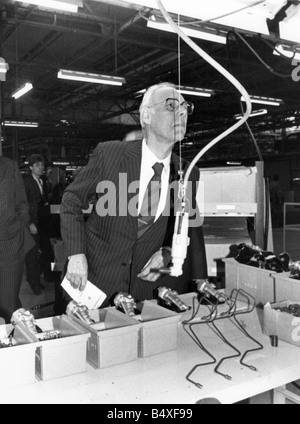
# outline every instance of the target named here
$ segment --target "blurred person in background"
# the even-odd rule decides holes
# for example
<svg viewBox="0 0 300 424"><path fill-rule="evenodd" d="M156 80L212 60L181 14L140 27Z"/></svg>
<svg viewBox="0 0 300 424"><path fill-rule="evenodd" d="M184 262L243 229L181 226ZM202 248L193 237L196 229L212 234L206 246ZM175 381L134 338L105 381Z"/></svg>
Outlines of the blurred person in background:
<svg viewBox="0 0 300 424"><path fill-rule="evenodd" d="M30 231L35 240L36 245L26 256L26 272L28 281L34 294L38 295L42 294L43 286L40 275L43 274L45 282L54 282L53 274L51 271L51 264L54 260L53 249L50 241L51 219L50 206L49 202L47 185L43 176L45 167L44 158L38 154L34 154L29 157L28 164L31 173L24 177L24 181L27 199L29 205L30 225Z"/></svg>
<svg viewBox="0 0 300 424"><path fill-rule="evenodd" d="M16 163L11 160L0 156L0 315L8 324L13 313L18 309L22 307L21 302L19 297L24 268L25 258L25 254L32 249L35 243L29 232L29 210L24 187L23 179Z"/></svg>
<svg viewBox="0 0 300 424"><path fill-rule="evenodd" d="M283 226L283 212L284 196L279 180L280 179L278 174L275 174L272 180L269 185L270 198L271 208L272 220L273 228L279 228Z"/></svg>

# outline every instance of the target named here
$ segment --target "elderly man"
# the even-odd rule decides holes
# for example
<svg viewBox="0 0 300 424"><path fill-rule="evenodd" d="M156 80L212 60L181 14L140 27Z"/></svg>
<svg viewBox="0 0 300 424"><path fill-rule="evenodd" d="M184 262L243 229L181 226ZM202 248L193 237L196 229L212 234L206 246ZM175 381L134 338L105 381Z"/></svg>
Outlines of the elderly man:
<svg viewBox="0 0 300 424"><path fill-rule="evenodd" d="M151 87L146 93L140 108L140 118L144 136L143 141L112 141L98 144L88 164L78 175L73 183L65 190L61 207L61 229L66 255L69 259L66 276L73 286L81 290L85 287L87 278L107 294L107 299L111 301L118 292L129 292L136 300L152 299L156 288L166 281L159 273L152 270L166 267L170 260L170 249L174 227L174 213L172 207L175 201L171 199L169 184L178 179L180 160L172 151L175 144L183 139L186 132L187 118L193 111L193 104L186 102L172 84L164 83ZM188 252L187 264L193 263L192 268L183 270L188 274L188 280L195 278L206 278L206 259L202 228L190 228L191 240L195 240ZM154 180L159 181L160 190L156 192L157 202L150 200L151 206L156 210L148 215L154 215L150 221L145 216L145 207L149 181ZM93 210L86 223L81 210L87 209L89 203L94 203ZM195 168L191 174L191 180L199 181L199 171ZM193 245L198 251L192 252ZM171 207L166 213L169 203ZM102 305L107 306L108 302Z"/></svg>
<svg viewBox="0 0 300 424"><path fill-rule="evenodd" d="M34 245L34 241L29 232L29 209L24 188L23 180L17 165L14 161L0 156L0 317L4 318L5 322L10 324L10 319L13 313L22 306L19 296L24 268L25 259L25 255Z"/></svg>

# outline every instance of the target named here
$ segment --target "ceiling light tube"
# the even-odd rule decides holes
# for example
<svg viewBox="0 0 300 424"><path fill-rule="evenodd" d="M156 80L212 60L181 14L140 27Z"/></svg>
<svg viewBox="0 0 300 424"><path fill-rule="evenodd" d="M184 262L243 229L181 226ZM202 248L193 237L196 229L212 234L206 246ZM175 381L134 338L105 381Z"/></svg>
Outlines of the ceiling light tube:
<svg viewBox="0 0 300 424"><path fill-rule="evenodd" d="M17 99L21 97L31 90L33 89L33 85L30 83L26 83L26 84L14 92L12 95L13 98Z"/></svg>
<svg viewBox="0 0 300 424"><path fill-rule="evenodd" d="M266 109L262 109L260 110L256 110L251 113L250 117L254 117L264 115L268 113L268 110ZM239 115L235 115L234 118L238 120L243 118L243 115L241 114L237 114Z"/></svg>
<svg viewBox="0 0 300 424"><path fill-rule="evenodd" d="M178 86L177 89L181 94L204 97L210 97L215 94L214 90L199 88L194 87Z"/></svg>
<svg viewBox="0 0 300 424"><path fill-rule="evenodd" d="M39 127L39 123L35 122L31 122L13 121L5 121L4 124L7 127L28 127L35 128Z"/></svg>
<svg viewBox="0 0 300 424"><path fill-rule="evenodd" d="M180 26L180 29L189 37L201 39L218 43L225 45L227 42L226 33L223 34L219 31L215 31L211 30L211 32L207 31L193 29ZM174 32L174 31L169 24L157 21L156 17L152 16L146 25L150 28L156 29L168 32Z"/></svg>
<svg viewBox="0 0 300 424"><path fill-rule="evenodd" d="M283 102L283 100L281 99L270 98L266 97L254 96L250 96L251 101L252 103L269 105L272 106L280 106ZM244 103L245 101L244 97L241 97L241 99Z"/></svg>
<svg viewBox="0 0 300 424"><path fill-rule="evenodd" d="M98 74L65 70L61 69L58 73L58 78L62 79L78 81L86 82L90 83L105 84L119 86L121 86L126 83L126 82L125 78L118 77Z"/></svg>
<svg viewBox="0 0 300 424"><path fill-rule="evenodd" d="M4 59L0 57L0 73L7 73L7 72L9 68L8 64L6 63Z"/></svg>
<svg viewBox="0 0 300 424"><path fill-rule="evenodd" d="M77 13L79 7L83 7L83 5L82 0L22 0L23 3L26 3L38 6L44 8L48 9L59 10L68 12ZM15 1L20 1L18 0L12 0Z"/></svg>

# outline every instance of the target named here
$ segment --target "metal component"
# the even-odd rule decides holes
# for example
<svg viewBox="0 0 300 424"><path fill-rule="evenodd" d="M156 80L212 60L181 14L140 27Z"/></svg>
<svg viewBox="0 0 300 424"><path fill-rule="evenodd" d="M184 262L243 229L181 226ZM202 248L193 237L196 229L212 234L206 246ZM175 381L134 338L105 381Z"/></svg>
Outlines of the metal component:
<svg viewBox="0 0 300 424"><path fill-rule="evenodd" d="M69 317L73 315L74 316L89 325L91 325L95 323L95 321L91 319L90 314L89 316L88 308L84 305L79 304L75 301L71 301L68 305L67 308L66 313Z"/></svg>
<svg viewBox="0 0 300 424"><path fill-rule="evenodd" d="M38 334L37 338L41 341L44 341L58 339L62 337L59 331L48 331L46 332L45 332Z"/></svg>
<svg viewBox="0 0 300 424"><path fill-rule="evenodd" d="M197 288L198 291L206 297L211 297L215 298L221 303L226 302L227 298L225 294L220 292L216 290L216 288L214 284L210 283L206 280L196 280Z"/></svg>
<svg viewBox="0 0 300 424"><path fill-rule="evenodd" d="M125 314L131 316L135 316L135 313L136 303L132 296L127 293L119 293L114 299L114 303L117 309L121 309Z"/></svg>
<svg viewBox="0 0 300 424"><path fill-rule="evenodd" d="M35 319L33 315L29 311L22 308L14 312L11 318L11 322L15 327L17 324L21 324L25 325L32 334L37 334L38 332L35 323Z"/></svg>
<svg viewBox="0 0 300 424"><path fill-rule="evenodd" d="M158 290L158 294L159 298L166 302L167 305L172 306L170 305L175 305L180 311L184 312L192 308L189 307L183 302L181 300L178 296L178 294L176 291L172 291L172 290L165 287L160 287Z"/></svg>
<svg viewBox="0 0 300 424"><path fill-rule="evenodd" d="M217 362L215 357L204 347L195 331L192 327L207 324L209 328L215 332L222 341L232 349L233 349L235 353L224 357L219 360L214 370L218 374L231 381L231 376L223 373L219 371L221 364L226 360L232 359L241 356L240 364L247 367L253 371L257 371L256 367L245 363L244 359L248 353L263 349L263 345L253 338L246 329L244 324L240 323L237 319L237 315L247 314L251 313L254 309L256 305L255 299L245 291L235 289L228 298L225 299L228 306L227 310L224 313L219 311L220 307L219 303L214 304L208 299L201 297L197 307L196 304L197 300L196 296L193 301L193 312L191 318L182 322L184 329L200 349L206 353L213 361L195 365L185 378L197 387L202 388L201 384L191 379L191 375L200 367ZM230 342L216 325L216 321L225 319L229 319L228 322L232 322L248 338L254 342L258 347L246 350L243 354ZM200 306L206 306L210 312L208 316L197 317L200 310ZM245 303L246 307L239 311L237 303L239 296L243 297L243 304ZM205 280L201 280L201 288ZM225 308L223 304L221 308Z"/></svg>
<svg viewBox="0 0 300 424"><path fill-rule="evenodd" d="M11 336L7 338L5 338L0 340L0 349L2 348L6 348L15 346L16 344Z"/></svg>
<svg viewBox="0 0 300 424"><path fill-rule="evenodd" d="M150 272L154 273L158 273L168 275L172 274L171 273L171 269L169 268L152 268L151 267Z"/></svg>
<svg viewBox="0 0 300 424"><path fill-rule="evenodd" d="M241 289L234 289L231 293L231 298L234 302L235 306L237 301L238 296L242 296L247 303L247 310L243 311L235 311L233 318L238 325L242 332L251 340L259 346L257 348L249 349L245 351L240 360L241 365L243 365L247 367L253 371L257 371L256 367L249 365L244 362L244 359L248 353L258 351L264 348L262 344L250 335L244 326L237 320L237 316L246 314L250 313L255 309L256 305L255 298L248 293ZM252 307L250 301L252 299ZM235 293L235 298L234 296Z"/></svg>

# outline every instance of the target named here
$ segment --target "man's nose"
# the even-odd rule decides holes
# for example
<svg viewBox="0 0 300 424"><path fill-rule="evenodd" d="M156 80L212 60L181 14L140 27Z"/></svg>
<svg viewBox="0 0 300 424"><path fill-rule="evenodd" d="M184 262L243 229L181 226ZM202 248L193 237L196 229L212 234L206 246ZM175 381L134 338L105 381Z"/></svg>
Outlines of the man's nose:
<svg viewBox="0 0 300 424"><path fill-rule="evenodd" d="M187 108L183 105L180 105L179 108L179 115L182 116L186 116L188 111L187 112Z"/></svg>

